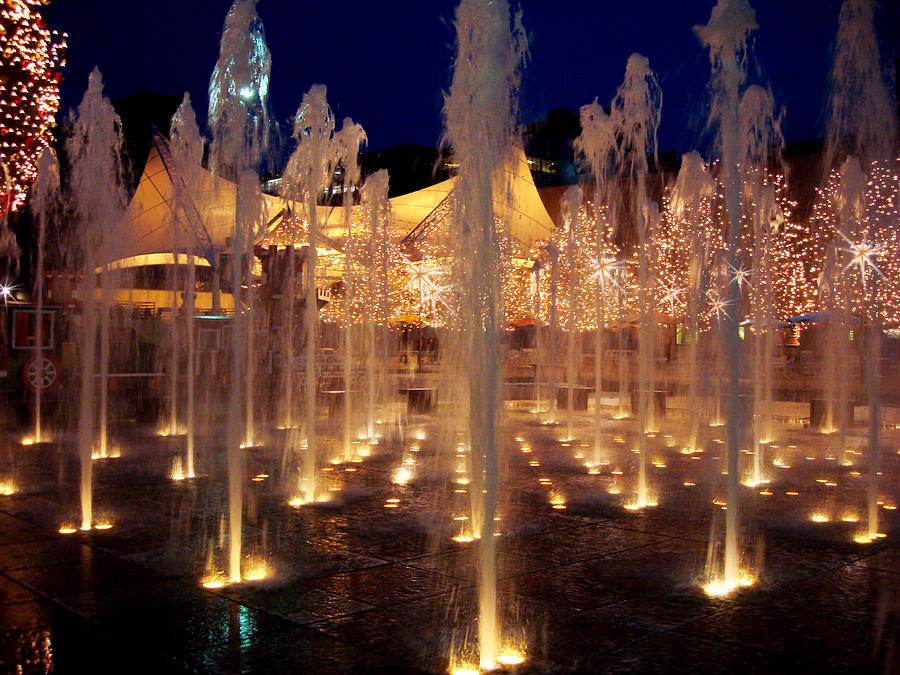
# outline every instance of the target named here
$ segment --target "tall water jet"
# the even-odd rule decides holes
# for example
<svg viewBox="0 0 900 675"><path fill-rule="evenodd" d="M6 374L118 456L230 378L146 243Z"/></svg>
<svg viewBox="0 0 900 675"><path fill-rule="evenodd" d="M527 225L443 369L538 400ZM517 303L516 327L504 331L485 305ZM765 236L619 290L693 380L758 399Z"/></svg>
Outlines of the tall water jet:
<svg viewBox="0 0 900 675"><path fill-rule="evenodd" d="M860 275L860 305L868 322L865 377L869 412L869 480L867 502L868 519L866 537L873 538L878 531L878 472L880 460L880 434L881 379L880 364L882 321L877 268L870 269L879 250L879 241L883 235L881 218L865 211L866 179L871 179L875 165L880 162L889 163L896 148L896 120L887 84L884 78L874 21L877 3L873 0L845 0L841 9L832 68L825 155L825 172L831 171L838 155L848 155L841 168L840 200L842 204L838 234L845 240L840 245L843 253L849 255L848 267L857 267ZM844 219L858 220L848 223Z"/></svg>
<svg viewBox="0 0 900 675"><path fill-rule="evenodd" d="M535 330L535 368L533 396L535 401L532 413L539 415L543 414L542 379L544 375L544 369L546 332L541 320L543 306L541 294L542 290L541 282L544 275L544 262L538 258L532 265L530 272L530 293L532 305L532 311L536 321Z"/></svg>
<svg viewBox="0 0 900 675"><path fill-rule="evenodd" d="M81 500L81 529L88 530L93 526L92 485L92 457L96 440L95 417L98 312L102 315L100 343L100 407L99 454L106 457L106 415L109 344L108 328L109 280L113 272L107 268L104 274L100 302L97 297L97 279L99 266L117 259L115 247L119 240L114 234L121 223L124 200L121 182L121 124L109 101L103 94L102 77L96 68L90 76L86 93L74 117L72 135L67 143L67 153L70 163L70 198L78 224L78 239L76 246L83 278L81 293L82 313L80 364L81 389L78 422L78 450L81 468L80 494Z"/></svg>
<svg viewBox="0 0 900 675"><path fill-rule="evenodd" d="M612 104L612 113L620 134L616 158L617 173L626 178L631 187L630 195L624 199L622 216L633 222L637 235L639 328L637 393L638 409L639 466L636 505L641 507L651 504L651 499L646 475L648 459L647 434L650 430L653 378L655 321L653 309L655 283L650 279L652 227L658 219L657 207L647 198L648 155L656 157L656 135L660 120L661 92L646 57L636 53L629 56L623 83L619 88Z"/></svg>
<svg viewBox="0 0 900 675"><path fill-rule="evenodd" d="M608 226L605 211L611 162L617 147L615 124L595 99L593 103L582 107L580 111L581 133L574 141L573 146L576 153L584 156L590 167L593 180L593 226L595 230L595 245L594 256L591 261L591 280L595 282L595 306L597 325L594 343L594 383L595 387L593 465L597 466L605 460L601 429L602 416L601 397L603 386L604 338L607 310L608 284L617 285L615 274L620 264L610 255L612 231Z"/></svg>
<svg viewBox="0 0 900 675"><path fill-rule="evenodd" d="M500 337L503 326L498 232L494 217L493 197L498 173L511 148L521 61L527 48L519 15L511 22L507 0L462 0L456 11L457 48L452 85L445 102L446 138L458 163L456 225L461 242L466 293L463 317L468 336L470 438L474 469L484 474L483 518L478 546L479 560L479 656L481 669L493 669L497 666L498 634L496 584L496 540L494 536L498 483L497 430L499 401Z"/></svg>
<svg viewBox="0 0 900 675"><path fill-rule="evenodd" d="M657 263L658 249L657 240L659 236L661 216L656 202L648 198L644 202L642 223L639 227L639 238L643 239L640 245L638 278L642 300L640 311L639 342L639 371L643 370L642 380L645 393L641 408L642 421L642 443L646 446L647 435L658 431L656 418L657 410L656 398L657 362L657 342L659 331L657 324L657 292L659 284L657 278ZM644 460L642 464L646 465L646 447L640 452Z"/></svg>
<svg viewBox="0 0 900 675"><path fill-rule="evenodd" d="M560 253L559 248L555 241L551 240L544 245L542 254L549 265L548 324L544 333L544 339L540 345L545 373L541 382L547 381L548 387L548 403L545 416L543 420L545 424L555 424L557 421L555 409L556 404L555 397L558 369L559 307ZM539 394L538 398L539 404L541 399Z"/></svg>
<svg viewBox="0 0 900 675"><path fill-rule="evenodd" d="M33 295L36 299L37 311L35 342L36 346L35 361L38 365L38 372L42 377L44 367L44 328L43 311L45 290L44 281L45 256L47 245L48 225L59 211L61 198L58 163L54 152L49 148L45 148L38 161L37 169L38 173L33 189L32 198L32 208L38 227L36 268ZM44 439L42 420L42 399L43 389L41 377L35 389L34 414L34 429L33 438L35 443L41 443Z"/></svg>
<svg viewBox="0 0 900 675"><path fill-rule="evenodd" d="M712 11L709 23L694 29L701 42L708 48L712 71L710 85L712 99L709 123L717 125L722 181L725 187L725 198L728 221L727 236L726 265L732 270L738 270L738 253L741 219L741 181L739 169L739 92L745 78L745 64L748 34L757 28L754 11L745 0L719 0ZM739 581L738 520L739 446L741 428L739 391L740 349L736 306L732 312L725 312L721 326L726 342L728 370L728 408L726 442L727 464L727 485L724 584L729 589L736 588ZM737 283L727 283L725 302L734 307L738 303L740 290Z"/></svg>
<svg viewBox="0 0 900 675"><path fill-rule="evenodd" d="M344 253L345 261L343 283L344 288L342 350L342 360L344 397L343 414L343 454L346 461L352 460L353 416L352 378L354 362L352 339L355 321L352 314L353 306L353 295L358 292L354 267L355 261L353 256L355 245L351 222L353 202L353 191L360 179L360 170L358 160L359 149L366 141L366 135L361 125L355 123L349 118L345 118L341 130L334 135L335 153L334 164L340 167L342 178L344 227L345 236Z"/></svg>
<svg viewBox="0 0 900 675"><path fill-rule="evenodd" d="M216 173L236 182L235 219L230 242L230 269L234 311L231 341L231 360L228 415L227 454L229 494L229 578L233 583L241 580L241 529L243 502L243 463L242 444L250 440L247 433L252 433L252 361L248 358L250 345L249 313L244 306L250 307L252 298L245 297L241 287L248 282L250 249L260 226L261 210L257 172L260 157L267 144L268 124L266 109L270 61L262 24L255 10L256 0L236 0L227 14L221 40L219 58L210 81L209 94L209 124L212 136L210 165Z"/></svg>
<svg viewBox="0 0 900 675"><path fill-rule="evenodd" d="M194 327L194 317L196 309L196 270L195 255L202 252L201 242L208 236L201 220L194 193L198 184L203 152L203 143L189 96L187 92L171 121L170 144L175 179L173 183L176 214L180 213L182 230L186 230L185 247L188 268L184 287L183 318L186 328L186 404L185 415L186 451L185 474L187 478L195 478L196 406L196 372L197 368L196 339Z"/></svg>
<svg viewBox="0 0 900 675"><path fill-rule="evenodd" d="M840 233L848 245L842 252L849 255L850 261L844 269L851 276L847 281L856 305L869 329L865 336L864 377L869 413L869 477L867 488L867 526L865 537L871 540L878 534L878 475L880 468L880 409L881 321L878 291L879 272L874 260L881 249L876 243L879 227L878 217L869 211L867 196L868 177L856 156L849 155L841 166L838 193L839 218L842 229Z"/></svg>
<svg viewBox="0 0 900 675"><path fill-rule="evenodd" d="M864 168L871 161L889 159L897 139L896 117L888 84L885 80L875 26L876 0L845 0L841 8L830 77L831 88L828 105L824 170L830 172L836 159L845 153L857 156Z"/></svg>
<svg viewBox="0 0 900 675"><path fill-rule="evenodd" d="M301 479L299 499L305 503L317 499L317 465L318 449L316 433L316 378L318 297L316 284L317 244L320 221L318 201L327 186L332 171L334 116L327 102L326 89L323 85L313 85L304 96L295 117L293 135L298 145L288 161L283 180L288 194L305 203L307 227L307 254L305 262L305 297L304 320L305 367L304 378L305 429L306 443L301 456Z"/></svg>
<svg viewBox="0 0 900 675"><path fill-rule="evenodd" d="M701 353L699 336L709 283L708 269L711 256L709 205L715 193L715 182L698 152L684 154L670 202L677 227L683 231L686 251L685 269L687 273L685 281L687 323L685 341L688 347L687 366L688 410L688 422L683 450L689 454L696 450L702 414L701 396L705 389L700 367ZM680 289L677 283L672 285L675 293Z"/></svg>
<svg viewBox="0 0 900 675"><path fill-rule="evenodd" d="M626 356L626 323L625 319L626 307L626 294L624 288L619 287L617 294L618 323L617 328L617 356L618 376L617 380L618 408L617 419L623 419L627 417L626 406L626 400L631 390L628 378L630 366L630 361Z"/></svg>
<svg viewBox="0 0 900 675"><path fill-rule="evenodd" d="M823 352L828 358L820 373L821 384L825 405L824 418L821 424L821 431L828 434L836 432L837 436L836 444L839 460L842 466L850 463L847 453L847 443L851 420L850 407L852 359L854 355L850 341L851 329L849 295L841 273L841 251L836 240L827 245L821 272L817 281L818 289L817 306L828 316L823 343Z"/></svg>
<svg viewBox="0 0 900 675"><path fill-rule="evenodd" d="M384 392L383 374L376 371L378 360L386 367L387 361L386 346L383 334L380 348L376 331L378 323L386 328L388 319L388 276L389 258L387 225L389 221L390 203L388 199L389 176L386 170L382 169L367 177L361 191L361 202L368 207L369 222L368 235L368 253L366 257L369 267L366 287L369 309L366 313L366 380L367 384L366 405L366 435L371 440L375 435L376 413L378 402Z"/></svg>
<svg viewBox="0 0 900 675"><path fill-rule="evenodd" d="M583 197L581 189L576 186L569 186L563 197L561 207L566 230L567 305L566 326L567 339L566 356L566 440L571 441L574 437L574 410L578 360L577 338L578 300L578 278L579 254L576 234L578 219Z"/></svg>
<svg viewBox="0 0 900 675"><path fill-rule="evenodd" d="M746 214L750 222L751 245L747 264L739 263L732 269L731 283L737 286L738 294L749 292L753 324L753 469L749 483L755 486L764 482L763 455L764 447L772 441L773 354L776 325L774 301L777 291L774 278L774 247L776 234L783 221L769 174L769 161L779 161L783 139L771 92L757 85L750 85L743 93L739 106L739 160Z"/></svg>

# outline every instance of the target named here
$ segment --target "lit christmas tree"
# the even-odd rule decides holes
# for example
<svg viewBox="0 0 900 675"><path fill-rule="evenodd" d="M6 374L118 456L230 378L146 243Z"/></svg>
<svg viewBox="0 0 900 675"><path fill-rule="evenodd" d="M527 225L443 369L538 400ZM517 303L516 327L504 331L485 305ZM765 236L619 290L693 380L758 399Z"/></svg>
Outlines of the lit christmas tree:
<svg viewBox="0 0 900 675"><path fill-rule="evenodd" d="M42 151L51 141L55 115L59 107L59 94L60 70L64 64L66 35L47 29L38 9L42 5L47 4L48 0L2 0L0 7L0 111L0 159L6 167L7 176L0 175L0 206L5 211L16 211L23 205L28 188L36 176L37 161Z"/></svg>

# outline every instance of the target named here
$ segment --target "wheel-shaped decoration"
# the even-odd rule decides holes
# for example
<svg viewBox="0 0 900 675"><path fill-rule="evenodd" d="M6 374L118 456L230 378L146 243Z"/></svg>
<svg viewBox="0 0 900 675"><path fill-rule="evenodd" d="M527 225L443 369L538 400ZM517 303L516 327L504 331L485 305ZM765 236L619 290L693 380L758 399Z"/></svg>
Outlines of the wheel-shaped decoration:
<svg viewBox="0 0 900 675"><path fill-rule="evenodd" d="M60 381L60 366L52 356L44 355L40 357L35 355L28 358L23 367L22 374L25 386L31 391L45 393L49 392L56 388Z"/></svg>

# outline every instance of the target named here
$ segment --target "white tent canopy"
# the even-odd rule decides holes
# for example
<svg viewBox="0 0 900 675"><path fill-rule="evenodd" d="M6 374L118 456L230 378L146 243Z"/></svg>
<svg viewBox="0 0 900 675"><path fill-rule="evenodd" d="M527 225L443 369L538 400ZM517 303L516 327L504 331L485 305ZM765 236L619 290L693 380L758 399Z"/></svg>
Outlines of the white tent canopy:
<svg viewBox="0 0 900 675"><path fill-rule="evenodd" d="M226 243L233 230L236 192L234 183L218 177L205 170L198 170L199 184L192 193L188 216L180 218L177 231L173 226L174 194L172 176L159 149L153 145L135 194L127 209L126 218L130 231L122 237L118 252L120 258L190 249L208 257L226 248ZM543 204L532 179L525 156L521 149L516 149L500 182L506 187L496 190L495 205L496 214L515 240L525 248L551 234L554 225ZM390 232L399 239L410 232L433 212L453 191L456 178L452 178L423 189L391 199L391 215ZM303 206L271 195L263 195L263 215L266 222L274 221L286 207L293 213L304 213ZM337 241L343 240L343 214L340 208L325 208L323 234ZM158 142L164 144L164 139L157 137ZM163 154L167 154L167 148L162 146Z"/></svg>

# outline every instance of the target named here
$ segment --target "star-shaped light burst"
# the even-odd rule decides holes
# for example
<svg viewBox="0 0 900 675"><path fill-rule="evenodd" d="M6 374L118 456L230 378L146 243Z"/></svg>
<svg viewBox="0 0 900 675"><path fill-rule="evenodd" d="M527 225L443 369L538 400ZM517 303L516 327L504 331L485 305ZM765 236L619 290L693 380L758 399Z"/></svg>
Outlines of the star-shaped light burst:
<svg viewBox="0 0 900 675"><path fill-rule="evenodd" d="M7 306L9 299L14 298L13 292L18 289L17 285L10 283L8 279L7 279L0 283L0 299L2 299L5 306Z"/></svg>
<svg viewBox="0 0 900 675"><path fill-rule="evenodd" d="M724 300L721 296L710 291L707 295L710 302L710 307L708 311L709 316L715 315L718 321L721 322L723 316L728 318L727 308L735 301L731 300Z"/></svg>
<svg viewBox="0 0 900 675"><path fill-rule="evenodd" d="M842 238L847 242L849 248L841 249L850 254L850 259L843 269L845 271L854 266L858 268L862 282L864 281L867 270L870 266L878 275L883 275L876 266L873 259L883 251L883 247L870 242L866 240L856 243L853 242L842 233L840 233Z"/></svg>
<svg viewBox="0 0 900 675"><path fill-rule="evenodd" d="M591 270L588 282L599 281L602 293L606 291L606 285L608 281L617 287L620 287L618 276L623 270L625 262L610 256L602 255L597 259L589 253L586 253Z"/></svg>
<svg viewBox="0 0 900 675"><path fill-rule="evenodd" d="M455 285L442 283L439 278L446 272L442 267L435 265L429 265L423 261L413 261L403 255L403 261L410 273L411 277L407 284L407 288L419 294L419 300L420 308L427 305L433 314L438 303L449 311L450 307L446 298Z"/></svg>
<svg viewBox="0 0 900 675"><path fill-rule="evenodd" d="M741 267L736 267L730 263L727 264L731 277L731 282L736 283L740 292L742 292L744 284L752 288L752 286L749 282L749 278L752 273L752 270Z"/></svg>
<svg viewBox="0 0 900 675"><path fill-rule="evenodd" d="M679 296L685 292L686 288L678 288L673 285L666 285L660 281L660 286L663 292L662 303L668 303L669 307L670 313L674 314L675 310L675 303L679 300Z"/></svg>

